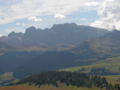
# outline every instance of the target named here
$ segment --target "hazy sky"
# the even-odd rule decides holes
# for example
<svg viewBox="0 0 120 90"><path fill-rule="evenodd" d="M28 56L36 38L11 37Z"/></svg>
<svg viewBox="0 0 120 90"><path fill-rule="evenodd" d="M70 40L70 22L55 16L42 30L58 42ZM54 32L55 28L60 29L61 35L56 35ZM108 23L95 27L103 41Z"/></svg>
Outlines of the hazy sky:
<svg viewBox="0 0 120 90"><path fill-rule="evenodd" d="M95 26L96 27L106 28L109 29L113 29L115 28L120 29L120 6L120 0L0 0L0 35L5 35L12 31L19 32L24 32L27 27L31 26L35 26L41 28L45 28L50 27L54 24L65 23L69 23L74 22L78 24Z"/></svg>

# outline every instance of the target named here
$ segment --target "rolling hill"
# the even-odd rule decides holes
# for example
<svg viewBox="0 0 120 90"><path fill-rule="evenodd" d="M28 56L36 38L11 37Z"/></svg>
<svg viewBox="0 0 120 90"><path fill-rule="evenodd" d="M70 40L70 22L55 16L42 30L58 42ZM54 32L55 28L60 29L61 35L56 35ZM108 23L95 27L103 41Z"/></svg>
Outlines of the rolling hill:
<svg viewBox="0 0 120 90"><path fill-rule="evenodd" d="M78 53L84 57L86 60L89 56L89 59L97 60L97 62L92 63L94 64L88 65L75 67L68 69L65 70L72 71L79 71L83 70L83 72L92 72L92 73L100 75L101 74L120 74L120 56L119 58L120 52L120 41L119 34L120 36L120 31L117 31L115 30L111 32L102 37L91 40L86 41L73 50L73 52Z"/></svg>
<svg viewBox="0 0 120 90"><path fill-rule="evenodd" d="M63 70L68 71L77 72L75 71L81 72L93 74L102 75L117 75L118 74L119 76L120 72L120 57L111 57L113 58L109 58L103 61L100 61L96 63L89 65L75 67L64 69L62 70L65 71Z"/></svg>
<svg viewBox="0 0 120 90"><path fill-rule="evenodd" d="M46 52L41 55L37 56L39 57L34 58L34 61L32 60L28 62L23 66L21 67L21 69L19 68L20 71L18 72L26 72L30 70L34 71L33 73L35 73L37 72L37 68L39 68L39 71L45 70L46 71L48 70L47 67L49 67L49 70L53 70L61 69L67 67L81 66L85 67L82 65L88 65L92 64L92 65L100 62L101 64L95 66L99 66L104 67L102 66L103 64L107 67L106 63L108 63L107 60L108 62L110 58L113 59L113 62L111 66L109 64L109 68L113 68L113 69L115 68L116 58L119 57L120 53L120 45L119 38L116 38L120 35L120 31L118 31L114 30L114 31L108 33L102 37L97 38L85 41L82 43L78 45L74 48L71 49L71 50L59 52ZM110 70L107 71L106 68L100 68L104 70L106 74L119 74L120 71L118 70L113 72ZM119 63L119 60L116 61ZM117 66L118 67L119 67L118 63ZM24 68L23 70L22 67ZM32 72L30 73L32 74ZM49 63L46 63L47 62Z"/></svg>

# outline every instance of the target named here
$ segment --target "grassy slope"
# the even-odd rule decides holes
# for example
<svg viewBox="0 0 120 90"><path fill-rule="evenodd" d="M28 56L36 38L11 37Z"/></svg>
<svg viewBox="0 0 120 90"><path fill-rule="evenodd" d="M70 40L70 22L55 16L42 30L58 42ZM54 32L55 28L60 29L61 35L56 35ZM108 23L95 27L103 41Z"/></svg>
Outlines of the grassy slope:
<svg viewBox="0 0 120 90"><path fill-rule="evenodd" d="M72 72L77 71L83 68L85 68L87 73L88 72L89 72L91 68L100 68L98 67L103 68L105 68L111 71L111 72L115 72L120 73L120 57L116 57L114 58L110 58L104 61L93 64L92 65L82 66L75 67L64 69L63 70L67 71L71 71ZM108 80L108 82L114 85L115 84L120 84L120 75L108 75L110 76L103 76L107 78L106 79Z"/></svg>
<svg viewBox="0 0 120 90"><path fill-rule="evenodd" d="M0 83L2 81L14 79L13 73L11 72L6 72L0 75Z"/></svg>
<svg viewBox="0 0 120 90"><path fill-rule="evenodd" d="M30 86L23 85L19 86L15 86L5 87L1 87L0 90L104 90L106 89L102 89L92 88L93 89L85 88L79 88L72 86L66 87L68 86L62 86L58 88L51 86L42 86L39 88L34 86Z"/></svg>
<svg viewBox="0 0 120 90"><path fill-rule="evenodd" d="M114 85L116 84L120 84L120 75L112 75L108 76L104 76L107 80L108 82Z"/></svg>
<svg viewBox="0 0 120 90"><path fill-rule="evenodd" d="M92 69L90 68L105 68L110 71L113 72L120 73L120 57L112 57L114 58L110 58L104 61L98 62L94 64L85 66L81 66L75 67L64 69L62 70L69 71L73 71L71 72L75 71L78 71L83 68L87 70L85 71L89 71L88 72Z"/></svg>
<svg viewBox="0 0 120 90"><path fill-rule="evenodd" d="M2 74L0 74L0 85L8 85L8 83L15 82L17 81L17 78L15 78L12 72L6 72Z"/></svg>

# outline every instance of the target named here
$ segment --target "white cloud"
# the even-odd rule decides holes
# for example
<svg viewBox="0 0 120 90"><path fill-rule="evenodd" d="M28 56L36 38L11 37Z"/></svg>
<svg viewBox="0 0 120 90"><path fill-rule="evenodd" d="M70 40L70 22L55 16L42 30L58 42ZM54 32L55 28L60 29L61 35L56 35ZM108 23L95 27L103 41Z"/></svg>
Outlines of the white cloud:
<svg viewBox="0 0 120 90"><path fill-rule="evenodd" d="M55 18L62 19L66 18L66 16L62 14L57 14L53 17Z"/></svg>
<svg viewBox="0 0 120 90"><path fill-rule="evenodd" d="M95 6L99 5L99 3L94 1L95 2L90 2L86 3L86 6Z"/></svg>
<svg viewBox="0 0 120 90"><path fill-rule="evenodd" d="M41 22L44 21L40 18L35 17L37 16L31 16L33 17L29 17L28 20L36 22Z"/></svg>
<svg viewBox="0 0 120 90"><path fill-rule="evenodd" d="M91 24L93 26L106 28L111 30L114 29L120 29L120 7L119 3L120 5L120 0L104 0L101 6L98 11L99 16L100 14L100 19Z"/></svg>
<svg viewBox="0 0 120 90"><path fill-rule="evenodd" d="M13 27L5 29L3 31L2 30L0 35L3 35L1 36L6 35L7 35L12 32L14 31L17 32L24 32L24 30L16 27Z"/></svg>
<svg viewBox="0 0 120 90"><path fill-rule="evenodd" d="M16 2L2 8L0 8L0 13L3 13L1 14L3 15L0 14L0 24L3 24L10 23L16 20L30 17L35 16L53 15L55 15L57 13L61 13L65 15L72 13L76 11L83 11L87 10L96 9L95 7L97 7L97 2L101 1L99 0L59 0L59 3L58 0L21 0L17 3L18 0L13 0L15 1L16 1ZM37 21L37 20L38 19L34 20ZM2 1L5 2L7 1ZM87 4L90 3L89 5Z"/></svg>
<svg viewBox="0 0 120 90"><path fill-rule="evenodd" d="M19 26L26 26L26 24L24 23L17 22L16 25Z"/></svg>
<svg viewBox="0 0 120 90"><path fill-rule="evenodd" d="M0 38L1 37L4 35L0 34Z"/></svg>

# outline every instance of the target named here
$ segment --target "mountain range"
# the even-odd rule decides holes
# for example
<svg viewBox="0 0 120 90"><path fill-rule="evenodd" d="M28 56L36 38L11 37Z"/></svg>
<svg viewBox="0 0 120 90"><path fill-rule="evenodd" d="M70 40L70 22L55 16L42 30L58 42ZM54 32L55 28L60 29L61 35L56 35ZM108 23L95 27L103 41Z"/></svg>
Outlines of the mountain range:
<svg viewBox="0 0 120 90"><path fill-rule="evenodd" d="M13 72L15 76L19 78L27 76L35 73L53 70L57 70L72 67L78 66L89 65L96 63L100 61L103 61L111 57L118 57L120 54L120 44L119 39L120 41L119 35L120 37L120 31L116 30L110 31L103 29L96 28L88 26L83 26L77 25L73 23L70 24L66 23L67 24L62 24L54 25L52 28L43 30L41 29L36 29L35 27L31 27L27 29L26 29L25 33L17 33L13 32L6 36L0 38L1 43L0 46L1 51L0 62L0 73L11 72ZM56 50L59 48L61 50Z"/></svg>
<svg viewBox="0 0 120 90"><path fill-rule="evenodd" d="M54 26L48 29L38 29L34 27L33 26L26 29L25 33L19 33L11 32L8 36L4 36L0 38L0 41L12 46L20 47L25 46L49 46L53 45L51 46L62 45L73 45L78 44L82 42L91 38L93 38L101 36L108 32L108 31L104 29L94 28L94 27L78 25L73 23L68 23L64 24L60 24L52 25Z"/></svg>

